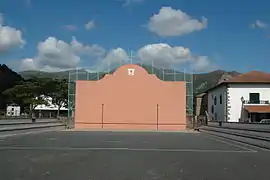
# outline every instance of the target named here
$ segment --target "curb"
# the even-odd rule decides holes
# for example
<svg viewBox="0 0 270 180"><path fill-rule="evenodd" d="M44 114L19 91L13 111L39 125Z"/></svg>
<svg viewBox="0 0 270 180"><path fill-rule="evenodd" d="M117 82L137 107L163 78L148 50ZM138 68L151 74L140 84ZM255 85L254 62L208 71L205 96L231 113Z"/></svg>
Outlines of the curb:
<svg viewBox="0 0 270 180"><path fill-rule="evenodd" d="M250 145L260 148L268 150L270 150L270 146L266 146L261 144L260 143L261 140L253 138L246 137L235 135L230 133L226 133L217 131L213 131L209 130L200 129L200 131L217 137L222 137L222 138L231 140L237 142L243 143L249 145ZM258 141L258 143L256 143L248 142L248 138L249 139L255 140L254 139ZM235 138L236 137L246 138L246 140L242 140ZM235 136L233 139L233 137L229 137L225 135L228 135ZM268 140L267 142L269 142Z"/></svg>

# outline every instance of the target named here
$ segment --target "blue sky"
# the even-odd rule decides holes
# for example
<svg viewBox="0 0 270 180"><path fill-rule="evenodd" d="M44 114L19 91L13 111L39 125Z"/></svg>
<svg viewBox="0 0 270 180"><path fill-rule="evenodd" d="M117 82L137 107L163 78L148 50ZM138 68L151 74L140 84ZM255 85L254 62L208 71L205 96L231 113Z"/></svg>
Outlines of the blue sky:
<svg viewBox="0 0 270 180"><path fill-rule="evenodd" d="M103 68L107 65L117 64L127 61L131 51L138 61L154 64L161 67L177 67L193 66L199 73L216 69L234 70L242 72L254 70L270 71L269 63L270 53L270 30L267 25L270 21L269 1L239 0L154 0L75 0L64 1L40 0L0 0L0 10L2 21L0 17L0 63L5 63L17 70L35 69L52 71L76 67L82 67ZM8 29L13 32L7 34ZM18 30L20 34L14 35Z"/></svg>

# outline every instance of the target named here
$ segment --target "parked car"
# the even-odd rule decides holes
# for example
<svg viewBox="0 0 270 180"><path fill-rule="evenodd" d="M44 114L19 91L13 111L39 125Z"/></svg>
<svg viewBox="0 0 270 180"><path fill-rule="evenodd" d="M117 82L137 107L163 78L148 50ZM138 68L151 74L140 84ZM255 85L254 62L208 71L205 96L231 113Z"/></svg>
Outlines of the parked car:
<svg viewBox="0 0 270 180"><path fill-rule="evenodd" d="M260 122L260 123L265 124L270 124L270 119L262 119Z"/></svg>

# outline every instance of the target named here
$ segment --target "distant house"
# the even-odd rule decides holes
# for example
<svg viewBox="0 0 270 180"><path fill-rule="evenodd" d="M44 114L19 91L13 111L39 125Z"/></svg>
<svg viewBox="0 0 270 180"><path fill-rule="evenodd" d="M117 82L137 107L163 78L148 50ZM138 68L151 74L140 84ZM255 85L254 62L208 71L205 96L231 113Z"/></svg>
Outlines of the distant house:
<svg viewBox="0 0 270 180"><path fill-rule="evenodd" d="M193 102L194 108L193 108L194 110L194 117L195 123L199 126L203 124L207 123L207 93L200 93L202 94L197 94L194 99L194 104Z"/></svg>
<svg viewBox="0 0 270 180"><path fill-rule="evenodd" d="M202 93L197 95L196 95L194 99L195 99L194 106L195 106L194 108L195 112L194 110L195 114L193 115L198 116L206 116L207 106L207 93Z"/></svg>
<svg viewBox="0 0 270 180"><path fill-rule="evenodd" d="M52 102L52 98L51 97L47 97L43 96L43 97L47 102L49 104L41 104L36 106L34 110L35 116L39 118L53 118L57 117L58 106L53 104ZM66 116L68 112L68 108L64 107L64 103L60 109L60 115Z"/></svg>
<svg viewBox="0 0 270 180"><path fill-rule="evenodd" d="M20 106L19 106L16 104L11 104L7 106L6 111L6 116L17 117L15 116L20 116Z"/></svg>
<svg viewBox="0 0 270 180"><path fill-rule="evenodd" d="M263 72L257 71L252 71L235 77L234 77L229 80L225 80L207 91L208 107L209 120L232 122L246 121L253 122L258 122L262 119L266 118L270 118L270 75Z"/></svg>

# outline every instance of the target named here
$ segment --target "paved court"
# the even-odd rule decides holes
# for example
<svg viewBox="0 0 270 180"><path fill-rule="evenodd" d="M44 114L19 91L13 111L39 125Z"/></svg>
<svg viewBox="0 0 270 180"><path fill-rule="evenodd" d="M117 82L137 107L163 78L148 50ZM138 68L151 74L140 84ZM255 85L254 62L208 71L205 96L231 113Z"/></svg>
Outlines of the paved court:
<svg viewBox="0 0 270 180"><path fill-rule="evenodd" d="M39 134L33 134L22 136L16 136L0 139L0 169L1 179L8 180L101 180L218 180L252 180L256 179L265 180L269 180L270 152L245 145L232 142L220 139L201 133L175 133L153 132L78 132L65 131L61 132L50 132Z"/></svg>

